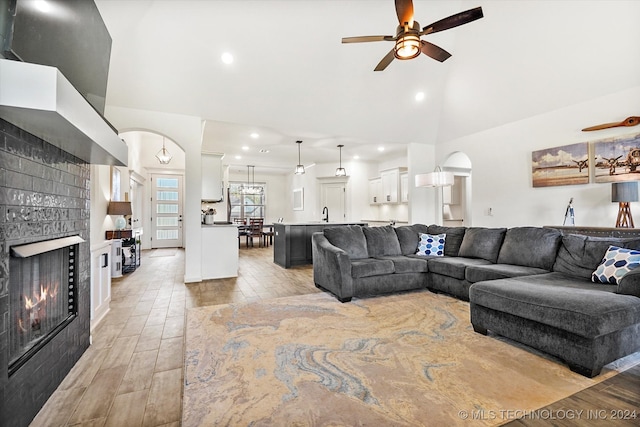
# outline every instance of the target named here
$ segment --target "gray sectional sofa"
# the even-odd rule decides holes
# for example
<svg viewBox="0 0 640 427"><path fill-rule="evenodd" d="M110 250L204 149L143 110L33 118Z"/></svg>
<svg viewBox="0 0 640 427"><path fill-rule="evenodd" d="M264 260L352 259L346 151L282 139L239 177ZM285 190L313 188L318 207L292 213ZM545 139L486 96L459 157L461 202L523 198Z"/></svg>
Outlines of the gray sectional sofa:
<svg viewBox="0 0 640 427"><path fill-rule="evenodd" d="M315 285L331 292L343 303L352 298L422 288L445 293L470 302L470 318L475 331L486 335L488 330L556 356L566 361L572 370L589 377L597 376L604 365L640 349L640 268L627 273L617 285L593 283L590 276L600 263L609 246L640 249L640 239L609 238L567 234L552 228L528 227L505 228L455 227L416 224L402 227L365 227L355 226L328 228L312 237ZM444 256L416 255L421 234L445 235Z"/></svg>

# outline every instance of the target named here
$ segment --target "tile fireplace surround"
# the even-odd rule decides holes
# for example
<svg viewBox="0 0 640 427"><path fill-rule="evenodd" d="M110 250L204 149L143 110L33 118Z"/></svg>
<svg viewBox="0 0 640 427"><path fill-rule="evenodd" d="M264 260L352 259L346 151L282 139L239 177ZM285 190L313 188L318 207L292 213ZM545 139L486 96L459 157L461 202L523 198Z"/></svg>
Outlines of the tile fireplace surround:
<svg viewBox="0 0 640 427"><path fill-rule="evenodd" d="M90 170L87 163L32 135L0 119L0 426L27 426L42 406L88 347L90 332L90 264L89 241ZM10 315L9 306L10 248L14 246L74 235L78 235L86 242L80 243L76 261L77 303L78 315L49 342L13 373L9 376L9 335Z"/></svg>

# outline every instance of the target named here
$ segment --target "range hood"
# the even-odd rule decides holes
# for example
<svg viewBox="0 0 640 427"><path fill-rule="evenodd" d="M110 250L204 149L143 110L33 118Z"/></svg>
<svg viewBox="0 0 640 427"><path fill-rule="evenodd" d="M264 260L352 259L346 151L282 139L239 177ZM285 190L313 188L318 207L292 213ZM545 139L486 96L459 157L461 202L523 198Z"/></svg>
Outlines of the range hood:
<svg viewBox="0 0 640 427"><path fill-rule="evenodd" d="M91 164L101 164L119 166L127 166L128 154L127 146L118 136L116 131L108 123L55 67L46 66L4 59L0 59L0 118L5 120L30 133Z"/></svg>

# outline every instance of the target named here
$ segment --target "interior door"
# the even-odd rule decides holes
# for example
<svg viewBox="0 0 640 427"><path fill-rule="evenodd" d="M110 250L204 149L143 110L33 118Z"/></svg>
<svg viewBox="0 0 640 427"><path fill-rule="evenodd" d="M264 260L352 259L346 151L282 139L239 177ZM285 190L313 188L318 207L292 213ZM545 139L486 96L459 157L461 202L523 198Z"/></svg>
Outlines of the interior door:
<svg viewBox="0 0 640 427"><path fill-rule="evenodd" d="M179 247L183 246L183 175L166 175L152 174L151 220L152 228L151 247L156 248Z"/></svg>
<svg viewBox="0 0 640 427"><path fill-rule="evenodd" d="M327 207L329 211L329 222L344 222L346 219L345 201L346 197L346 187L345 183L326 183L322 185L321 197L322 207Z"/></svg>

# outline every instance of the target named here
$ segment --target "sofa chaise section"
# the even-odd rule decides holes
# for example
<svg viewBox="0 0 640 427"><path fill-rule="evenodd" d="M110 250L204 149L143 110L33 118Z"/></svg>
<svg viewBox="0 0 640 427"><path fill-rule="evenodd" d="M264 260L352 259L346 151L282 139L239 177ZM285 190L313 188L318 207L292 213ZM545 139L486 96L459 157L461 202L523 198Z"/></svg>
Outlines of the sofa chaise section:
<svg viewBox="0 0 640 427"><path fill-rule="evenodd" d="M488 330L558 357L566 362L573 371L589 377L597 376L604 365L639 350L640 344L640 270L634 270L627 274L618 285L613 285L591 282L591 275L598 265L610 245L634 247L640 243L636 240L597 238L573 235L564 235L556 260L550 273L476 282L470 288L470 316L475 332L486 334Z"/></svg>

